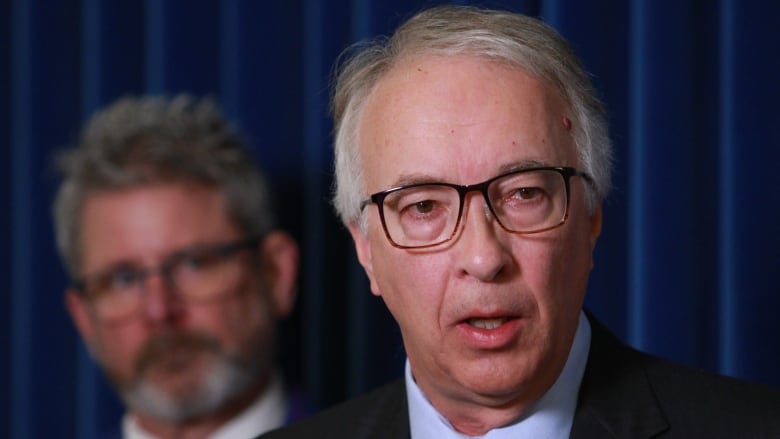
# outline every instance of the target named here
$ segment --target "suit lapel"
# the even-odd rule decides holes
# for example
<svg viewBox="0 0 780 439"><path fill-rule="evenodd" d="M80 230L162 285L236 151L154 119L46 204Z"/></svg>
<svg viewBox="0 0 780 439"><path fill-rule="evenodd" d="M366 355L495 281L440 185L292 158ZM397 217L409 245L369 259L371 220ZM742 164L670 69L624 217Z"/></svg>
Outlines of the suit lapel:
<svg viewBox="0 0 780 439"><path fill-rule="evenodd" d="M358 420L360 424L356 430L360 432L357 437L365 439L410 439L408 409L404 379L400 379L385 387L383 391L379 392L373 400L371 406L367 408L369 413Z"/></svg>
<svg viewBox="0 0 780 439"><path fill-rule="evenodd" d="M654 395L644 367L644 356L622 344L588 313L592 330L591 347L585 373L581 384L577 408L571 434L571 438L650 438L669 428L668 424Z"/></svg>

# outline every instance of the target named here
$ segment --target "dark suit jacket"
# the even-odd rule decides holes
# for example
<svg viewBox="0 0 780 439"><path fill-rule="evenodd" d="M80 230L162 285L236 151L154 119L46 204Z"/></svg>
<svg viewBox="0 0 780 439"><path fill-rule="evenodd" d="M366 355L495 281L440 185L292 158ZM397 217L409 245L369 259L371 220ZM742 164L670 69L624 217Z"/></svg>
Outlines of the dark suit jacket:
<svg viewBox="0 0 780 439"><path fill-rule="evenodd" d="M780 391L680 365L633 350L622 343L591 317L592 337L588 361L581 385L571 436L576 439L587 438L764 438L780 439ZM338 438L359 439L410 438L405 384L401 379L286 428L267 434L264 439Z"/></svg>

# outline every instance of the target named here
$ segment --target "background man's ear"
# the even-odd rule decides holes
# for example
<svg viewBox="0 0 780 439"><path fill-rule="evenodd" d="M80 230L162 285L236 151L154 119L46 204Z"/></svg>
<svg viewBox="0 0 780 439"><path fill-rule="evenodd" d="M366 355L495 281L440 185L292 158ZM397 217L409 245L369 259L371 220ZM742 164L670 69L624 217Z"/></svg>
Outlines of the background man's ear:
<svg viewBox="0 0 780 439"><path fill-rule="evenodd" d="M77 290L70 288L65 291L65 306L77 330L87 346L91 345L94 338L95 331L94 327L95 323L93 319L90 315L85 300Z"/></svg>
<svg viewBox="0 0 780 439"><path fill-rule="evenodd" d="M285 317L291 313L297 296L297 278L299 267L299 247L293 238L285 232L276 230L268 234L260 245L261 262L264 278L270 290L275 309L275 314L279 317Z"/></svg>

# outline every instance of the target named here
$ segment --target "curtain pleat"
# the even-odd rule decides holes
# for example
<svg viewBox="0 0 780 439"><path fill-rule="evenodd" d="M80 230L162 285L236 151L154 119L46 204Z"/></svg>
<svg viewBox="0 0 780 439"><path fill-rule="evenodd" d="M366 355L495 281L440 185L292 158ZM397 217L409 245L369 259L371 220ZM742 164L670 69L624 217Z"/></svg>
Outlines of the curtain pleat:
<svg viewBox="0 0 780 439"><path fill-rule="evenodd" d="M404 357L399 330L380 299L371 294L348 235L328 203L332 187L331 123L328 114L328 92L334 60L347 45L364 37L385 34L422 7L442 1L398 0L301 0L286 2L187 0L15 0L0 3L0 16L7 18L0 42L0 129L6 146L0 149L0 202L7 206L0 214L0 274L6 294L0 294L0 337L0 436L12 438L97 438L117 423L123 408L82 345L62 305L67 279L55 250L50 207L58 182L50 155L74 141L81 123L97 108L125 94L186 92L214 97L239 128L267 172L275 191L280 223L299 240L302 258L298 307L281 328L280 354L285 373L307 393L316 407L327 406L401 375ZM583 60L606 107L615 149L614 192L604 204L604 229L597 246L586 306L629 344L667 358L746 379L780 385L780 287L776 277L780 264L780 110L780 4L755 0L630 0L515 0L489 3L543 18L566 37Z"/></svg>
<svg viewBox="0 0 780 439"><path fill-rule="evenodd" d="M720 256L718 269L722 327L719 366L725 373L741 376L767 377L777 383L777 340L778 328L776 311L780 305L780 288L776 277L780 262L780 213L778 209L780 186L776 171L780 165L780 126L777 122L779 112L777 107L780 91L777 80L780 76L780 37L778 33L780 15L755 2L724 1L722 6L720 46L723 57L720 64L721 76L720 91L722 105L720 115L721 135L719 173L721 180L719 187L721 193L719 246ZM767 340L776 342L767 346Z"/></svg>
<svg viewBox="0 0 780 439"><path fill-rule="evenodd" d="M718 332L720 340L719 357L719 365L724 372L733 373L737 370L736 347L738 313L736 291L736 284L732 267L736 249L734 233L736 204L734 186L735 182L734 167L735 152L734 147L735 142L733 118L736 114L734 103L735 53L734 34L736 30L733 18L735 10L734 2L722 0L721 33L719 40L721 57L719 68L721 79L719 84L720 108L720 126L719 159L718 174L720 178L718 187L721 195L721 201L719 205L719 268L718 273L719 287L718 292L719 316L722 323Z"/></svg>
<svg viewBox="0 0 780 439"><path fill-rule="evenodd" d="M32 298L30 294L14 294L15 291L30 291L29 263L21 266L28 244L24 238L30 234L30 229L23 224L30 224L30 206L26 203L27 197L20 185L28 183L29 155L25 151L29 142L30 110L30 88L31 62L29 53L25 50L31 43L31 6L16 3L13 8L13 35L9 66L12 78L18 78L18 82L11 93L11 112L14 116L11 125L9 144L10 157L15 163L14 168L7 166L4 173L10 173L10 187L6 189L9 200L14 209L7 212L10 218L9 223L13 226L19 225L20 230L16 233L11 230L6 245L11 249L7 273L18 272L13 278L4 276L10 289L8 314L11 337L6 345L9 350L7 359L13 379L8 380L10 400L6 413L12 413L5 421L9 426L9 432L17 438L27 434L32 398L27 388L31 381L31 321L30 312Z"/></svg>

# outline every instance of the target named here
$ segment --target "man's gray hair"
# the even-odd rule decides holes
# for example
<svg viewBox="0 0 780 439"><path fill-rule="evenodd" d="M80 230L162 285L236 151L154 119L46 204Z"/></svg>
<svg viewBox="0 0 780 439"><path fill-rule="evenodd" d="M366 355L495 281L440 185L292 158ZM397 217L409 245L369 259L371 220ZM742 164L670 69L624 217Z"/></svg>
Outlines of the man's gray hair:
<svg viewBox="0 0 780 439"><path fill-rule="evenodd" d="M581 168L593 178L594 188L588 190L588 206L591 212L610 190L612 151L604 111L587 74L566 41L553 29L540 20L509 12L488 10L465 6L440 6L422 11L401 25L390 38L381 38L357 44L345 51L335 77L331 105L335 128L335 163L336 181L334 204L343 222L349 224L359 220L361 202L365 198L358 132L365 104L375 87L394 67L410 57L421 56L473 56L487 59L523 69L556 89L570 106L573 135Z"/></svg>
<svg viewBox="0 0 780 439"><path fill-rule="evenodd" d="M172 98L151 96L123 98L93 115L84 127L77 145L60 153L56 158L64 178L56 197L53 210L58 249L68 271L73 278L83 275L80 271L82 244L80 240L82 208L85 201L92 194L107 193L150 184L178 182L203 184L218 189L225 197L228 218L247 235L261 237L270 231L274 222L269 190L263 174L246 149L236 130L226 121L214 102L206 98L199 100L187 95L179 95Z"/></svg>

